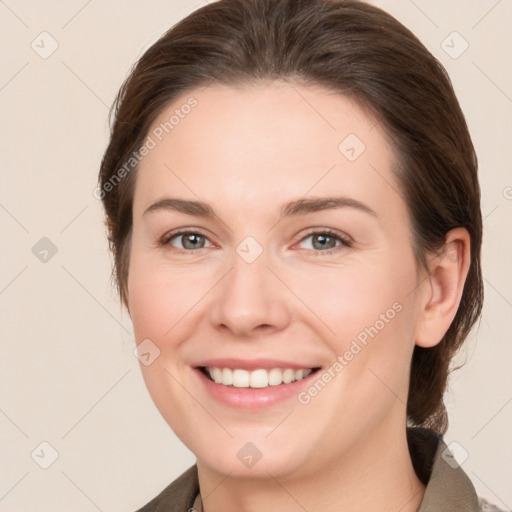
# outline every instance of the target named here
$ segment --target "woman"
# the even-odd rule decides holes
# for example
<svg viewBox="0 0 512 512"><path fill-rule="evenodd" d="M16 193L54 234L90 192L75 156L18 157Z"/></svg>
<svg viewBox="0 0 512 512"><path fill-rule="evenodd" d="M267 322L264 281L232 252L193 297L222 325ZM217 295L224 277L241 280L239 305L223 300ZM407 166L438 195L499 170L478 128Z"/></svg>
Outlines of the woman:
<svg viewBox="0 0 512 512"><path fill-rule="evenodd" d="M120 296L132 319L144 379L157 408L179 438L196 456L197 462L140 511L175 510L308 510L397 511L498 510L480 498L441 437L449 425L443 399L451 359L480 315L483 293L480 259L482 227L476 157L465 120L444 69L409 30L380 9L355 0L221 0L196 10L161 37L141 58L118 93L110 142L102 160L99 182Z"/></svg>

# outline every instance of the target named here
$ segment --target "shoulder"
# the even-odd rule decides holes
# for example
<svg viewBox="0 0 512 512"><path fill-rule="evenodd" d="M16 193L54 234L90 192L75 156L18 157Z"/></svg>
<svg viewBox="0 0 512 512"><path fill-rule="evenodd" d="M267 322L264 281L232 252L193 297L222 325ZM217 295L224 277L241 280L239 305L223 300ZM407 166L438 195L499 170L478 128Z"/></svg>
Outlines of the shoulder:
<svg viewBox="0 0 512 512"><path fill-rule="evenodd" d="M197 469L197 465L194 464L166 487L154 498L135 512L182 512L191 508L199 489Z"/></svg>

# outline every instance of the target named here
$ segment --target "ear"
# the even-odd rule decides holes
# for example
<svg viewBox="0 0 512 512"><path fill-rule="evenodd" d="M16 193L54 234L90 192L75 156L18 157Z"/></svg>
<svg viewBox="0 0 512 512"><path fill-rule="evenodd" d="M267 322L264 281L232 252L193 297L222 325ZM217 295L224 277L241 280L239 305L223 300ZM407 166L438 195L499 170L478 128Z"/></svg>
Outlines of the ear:
<svg viewBox="0 0 512 512"><path fill-rule="evenodd" d="M418 320L416 325L415 340L416 345L427 348L437 345L442 339L452 322L457 312L470 265L470 236L466 228L457 228L448 232L445 237L445 243L439 254L433 255L429 260L429 271L427 277L423 281L420 287L420 308Z"/></svg>

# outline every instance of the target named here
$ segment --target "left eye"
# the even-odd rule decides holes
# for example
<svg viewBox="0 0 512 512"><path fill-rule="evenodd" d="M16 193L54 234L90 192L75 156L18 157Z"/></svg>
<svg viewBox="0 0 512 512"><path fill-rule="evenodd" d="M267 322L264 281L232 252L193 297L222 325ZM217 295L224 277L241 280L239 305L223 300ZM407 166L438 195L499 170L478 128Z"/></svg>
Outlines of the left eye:
<svg viewBox="0 0 512 512"><path fill-rule="evenodd" d="M329 231L317 231L309 234L305 237L301 239L301 243L308 239L312 239L312 249L319 252L327 253L334 252L331 250L344 246L350 246L350 242L339 234Z"/></svg>

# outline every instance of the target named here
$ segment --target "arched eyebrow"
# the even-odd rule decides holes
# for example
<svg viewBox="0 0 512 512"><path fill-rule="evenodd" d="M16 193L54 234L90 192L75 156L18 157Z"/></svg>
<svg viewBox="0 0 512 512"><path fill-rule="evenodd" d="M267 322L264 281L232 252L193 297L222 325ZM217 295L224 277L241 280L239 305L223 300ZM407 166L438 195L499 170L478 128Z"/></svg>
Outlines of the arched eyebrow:
<svg viewBox="0 0 512 512"><path fill-rule="evenodd" d="M349 197L339 196L341 197L311 197L303 198L289 202L281 210L281 216L285 217L302 215L328 209L335 209L344 207L357 209L374 217L378 217L376 212L364 203Z"/></svg>
<svg viewBox="0 0 512 512"><path fill-rule="evenodd" d="M377 213L367 205L355 199L338 195L337 197L309 197L291 201L283 206L280 211L282 217L287 217L298 216L316 212L328 209L347 208L353 208L378 218ZM181 198L168 197L159 200L152 204L144 211L143 215L156 211L167 210L171 210L190 215L213 219L216 215L212 207L207 203L200 201L179 199Z"/></svg>

